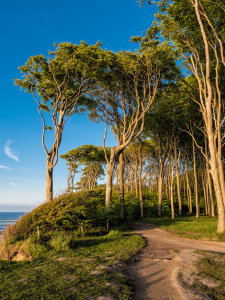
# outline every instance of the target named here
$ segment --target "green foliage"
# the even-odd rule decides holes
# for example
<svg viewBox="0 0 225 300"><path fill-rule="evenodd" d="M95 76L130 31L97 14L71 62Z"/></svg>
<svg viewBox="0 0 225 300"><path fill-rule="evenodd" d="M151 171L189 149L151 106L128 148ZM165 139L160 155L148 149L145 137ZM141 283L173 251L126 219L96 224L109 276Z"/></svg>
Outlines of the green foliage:
<svg viewBox="0 0 225 300"><path fill-rule="evenodd" d="M110 218L110 226L112 226L119 223L119 202L115 199L108 214L105 210L105 190L101 189L95 189L91 191L83 191L75 193L69 193L59 196L59 197L41 205L28 214L22 217L16 224L11 226L9 236L13 239L19 240L27 237L31 235L37 235L37 227L39 227L41 233L46 233L53 230L73 230L77 231L77 234L80 234L80 227L81 221L84 225L86 234L98 235L106 232L106 220Z"/></svg>
<svg viewBox="0 0 225 300"><path fill-rule="evenodd" d="M36 233L37 227L39 227L41 231L49 231L58 229L58 230L72 227L74 229L78 229L72 226L80 225L81 222L90 226L98 226L101 222L106 220L106 216L104 206L104 200L105 194L103 190L96 191L72 193L63 195L53 200L38 207L31 212L20 219L13 227L12 236L17 236L18 239L23 238Z"/></svg>

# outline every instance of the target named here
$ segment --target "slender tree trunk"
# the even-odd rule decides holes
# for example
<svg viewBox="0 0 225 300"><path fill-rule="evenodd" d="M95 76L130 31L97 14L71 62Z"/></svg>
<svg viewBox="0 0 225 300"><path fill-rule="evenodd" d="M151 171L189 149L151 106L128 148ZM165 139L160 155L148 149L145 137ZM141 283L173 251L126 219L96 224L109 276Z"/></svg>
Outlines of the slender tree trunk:
<svg viewBox="0 0 225 300"><path fill-rule="evenodd" d="M169 166L167 166L167 168L165 170L165 193L167 200L169 197L169 191L170 179L169 170Z"/></svg>
<svg viewBox="0 0 225 300"><path fill-rule="evenodd" d="M208 201L206 189L205 180L204 172L202 169L202 175L201 173L202 177L202 184L204 196L205 204L205 214L207 215L209 214L208 205Z"/></svg>
<svg viewBox="0 0 225 300"><path fill-rule="evenodd" d="M106 173L107 177L106 188L106 200L105 205L107 211L110 207L111 203L112 187L112 179L113 175L112 177L114 167L114 163L113 162L109 162L108 167L108 169Z"/></svg>
<svg viewBox="0 0 225 300"><path fill-rule="evenodd" d="M50 162L47 156L47 162L46 179L46 202L50 202L53 198L53 169L51 161Z"/></svg>
<svg viewBox="0 0 225 300"><path fill-rule="evenodd" d="M158 170L156 163L155 166L155 183L157 195L159 195L158 191L159 183L158 184L159 178L159 168Z"/></svg>
<svg viewBox="0 0 225 300"><path fill-rule="evenodd" d="M153 192L152 191L152 182L151 173L149 173L149 181L148 179L149 185L148 183L149 187L149 193Z"/></svg>
<svg viewBox="0 0 225 300"><path fill-rule="evenodd" d="M174 206L173 191L174 175L174 168L173 163L171 158L170 162L171 168L171 176L170 189L170 193L171 209L171 218L174 219Z"/></svg>
<svg viewBox="0 0 225 300"><path fill-rule="evenodd" d="M68 175L67 180L67 188L68 192L70 189L70 181L71 177L72 176Z"/></svg>
<svg viewBox="0 0 225 300"><path fill-rule="evenodd" d="M209 145L211 160L211 173L213 181L217 202L218 220L217 229L217 233L224 233L225 231L225 224L224 205L223 200L222 193L219 180L218 171L216 162L216 158L214 155L214 151L210 147L213 142L214 141L209 140Z"/></svg>
<svg viewBox="0 0 225 300"><path fill-rule="evenodd" d="M144 214L143 201L142 184L142 163L141 148L141 144L138 149L139 165L139 194L140 204L141 218L144 218Z"/></svg>
<svg viewBox="0 0 225 300"><path fill-rule="evenodd" d="M192 203L192 197L189 181L188 169L188 165L189 163L187 159L186 166L186 176L187 192L188 202L189 212L191 213L193 212Z"/></svg>
<svg viewBox="0 0 225 300"><path fill-rule="evenodd" d="M119 158L119 185L120 201L120 215L121 219L124 219L125 217L125 211L124 194L124 165L123 156L123 152L121 152Z"/></svg>
<svg viewBox="0 0 225 300"><path fill-rule="evenodd" d="M115 155L115 151L114 146L111 150L110 158L107 164L108 165L108 169L106 173L107 177L106 188L106 195L105 206L106 212L110 207L111 203L112 187L113 172L115 165L116 159Z"/></svg>
<svg viewBox="0 0 225 300"><path fill-rule="evenodd" d="M136 193L136 198L138 198L138 160L136 157L135 166L135 179Z"/></svg>
<svg viewBox="0 0 225 300"><path fill-rule="evenodd" d="M180 183L179 168L178 164L177 149L177 144L175 144L175 157L176 169L177 187L178 203L179 208L179 212L178 213L180 217L182 214L182 203L181 198Z"/></svg>
<svg viewBox="0 0 225 300"><path fill-rule="evenodd" d="M212 187L211 176L209 172L208 174L208 184L209 192L210 200L210 204L211 216L214 217L215 217L215 210L214 203L213 192Z"/></svg>
<svg viewBox="0 0 225 300"><path fill-rule="evenodd" d="M192 139L193 155L193 162L194 178L194 185L195 195L196 211L196 218L199 218L200 214L199 204L198 191L197 173L196 161L195 148L195 144L194 139Z"/></svg>
<svg viewBox="0 0 225 300"><path fill-rule="evenodd" d="M183 169L183 178L182 176L183 182L183 188L184 202L186 203L187 202L186 191L186 183L184 175L184 167Z"/></svg>
<svg viewBox="0 0 225 300"><path fill-rule="evenodd" d="M160 166L160 171L158 181L158 216L160 216L161 218L162 212L162 195L163 179L163 168L164 167Z"/></svg>
<svg viewBox="0 0 225 300"><path fill-rule="evenodd" d="M148 162L149 176L148 184L149 192L150 194L152 191L152 184L151 180L152 182L151 173L151 157L150 159L148 158L147 162Z"/></svg>
<svg viewBox="0 0 225 300"><path fill-rule="evenodd" d="M204 84L205 104L202 110L208 139L208 146L210 154L210 168L211 173L217 202L218 218L217 229L217 233L225 233L225 224L224 197L224 178L222 183L221 181L223 177L220 170L222 161L221 160L221 132L217 131L221 128L218 124L220 121L221 109L218 109L216 116L213 114L212 110L213 101L216 100L213 94L213 89L211 81L211 69L210 44L208 40L204 25L202 21L202 17L199 8L199 1L195 0L193 3L195 10L196 15L200 28L204 44L205 52L205 69ZM217 130L216 139L215 138L214 130L213 121L219 122L216 125ZM201 80L198 80L201 87L202 87ZM195 77L200 79L196 72ZM202 93L202 88L200 88L200 93ZM213 120L213 115L217 118ZM220 99L220 90L218 94ZM218 86L218 78L216 83ZM219 106L221 106L221 102L219 102ZM216 146L215 140L218 144Z"/></svg>

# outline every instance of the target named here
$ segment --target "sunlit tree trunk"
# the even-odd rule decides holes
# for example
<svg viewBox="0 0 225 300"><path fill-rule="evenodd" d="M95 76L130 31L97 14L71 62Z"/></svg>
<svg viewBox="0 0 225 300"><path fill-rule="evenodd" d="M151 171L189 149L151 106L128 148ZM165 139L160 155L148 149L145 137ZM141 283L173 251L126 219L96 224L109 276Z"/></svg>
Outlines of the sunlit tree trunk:
<svg viewBox="0 0 225 300"><path fill-rule="evenodd" d="M47 158L47 163L46 180L46 202L48 202L52 200L53 198L53 170L52 163L48 161L48 160Z"/></svg>
<svg viewBox="0 0 225 300"><path fill-rule="evenodd" d="M175 142L175 156L176 170L177 186L178 203L179 208L179 212L178 213L180 217L182 214L182 203L181 198L180 183L179 168L178 164L177 149L177 145ZM179 154L180 156L180 153Z"/></svg>
<svg viewBox="0 0 225 300"><path fill-rule="evenodd" d="M200 214L199 203L198 191L198 187L197 170L196 161L195 144L194 139L192 139L193 155L193 163L194 179L194 186L195 196L196 212L196 218L199 218Z"/></svg>
<svg viewBox="0 0 225 300"><path fill-rule="evenodd" d="M144 216L143 198L142 187L142 164L141 147L141 143L138 147L138 151L139 165L139 194L140 204L141 218L145 217Z"/></svg>
<svg viewBox="0 0 225 300"><path fill-rule="evenodd" d="M170 194L171 210L171 218L174 219L174 205L173 192L174 176L174 167L173 162L171 157L170 162L171 173L170 188Z"/></svg>
<svg viewBox="0 0 225 300"><path fill-rule="evenodd" d="M119 158L119 185L120 201L120 216L123 220L125 217L125 211L124 194L124 165L123 156L123 152L121 152Z"/></svg>

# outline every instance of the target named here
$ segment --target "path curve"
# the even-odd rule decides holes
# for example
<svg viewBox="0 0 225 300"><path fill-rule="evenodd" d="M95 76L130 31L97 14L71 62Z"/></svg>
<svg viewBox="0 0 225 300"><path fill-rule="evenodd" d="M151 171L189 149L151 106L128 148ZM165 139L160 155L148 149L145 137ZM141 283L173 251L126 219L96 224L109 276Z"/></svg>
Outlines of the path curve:
<svg viewBox="0 0 225 300"><path fill-rule="evenodd" d="M194 271L194 262L198 259L198 255L194 253L197 250L204 250L221 252L225 252L225 243L219 242L199 241L182 238L158 228L152 224L146 223L132 223L131 228L133 233L143 236L146 240L147 245L132 262L128 264L127 274L135 289L134 296L134 300L175 300L212 299L203 297L200 295L194 295L188 290L184 290L178 282L177 277L180 272L185 276L185 275L189 276L192 271Z"/></svg>

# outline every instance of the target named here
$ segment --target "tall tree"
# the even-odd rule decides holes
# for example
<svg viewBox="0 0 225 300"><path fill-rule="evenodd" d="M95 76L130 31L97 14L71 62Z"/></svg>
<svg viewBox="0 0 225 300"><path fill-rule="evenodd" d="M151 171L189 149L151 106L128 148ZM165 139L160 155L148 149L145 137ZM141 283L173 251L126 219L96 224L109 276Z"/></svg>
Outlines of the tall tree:
<svg viewBox="0 0 225 300"><path fill-rule="evenodd" d="M222 156L224 117L223 103L224 93L223 83L222 79L225 65L224 51L225 33L224 35L225 15L225 8L224 1L220 0L211 1L205 0L178 0L170 1L164 0L159 2L161 9L161 13L159 17L162 22L162 29L164 36L174 41L186 64L188 70L192 72L198 82L199 94L199 100L197 100L205 125L204 127L208 142L210 171L212 176L217 203L218 215L217 233L225 233L225 211L224 207L225 201L225 186Z"/></svg>
<svg viewBox="0 0 225 300"><path fill-rule="evenodd" d="M102 72L100 69L105 70L102 61L104 51L100 47L100 43L90 46L82 41L80 45L73 45L70 43L63 43L56 45L56 50L50 53L49 59L43 55L31 56L28 60L25 65L19 68L25 78L15 80L15 84L19 86L27 92L32 94L37 104L38 111L41 117L43 125L42 139L42 143L47 156L46 185L46 201L50 201L53 197L53 167L57 164L59 147L61 143L62 135L65 124L69 117L77 111L79 106L83 105L84 100L90 92L96 89L96 75ZM49 150L46 144L46 131L53 130L53 143ZM46 125L52 120L52 126ZM51 115L51 119L47 114Z"/></svg>
<svg viewBox="0 0 225 300"><path fill-rule="evenodd" d="M110 159L107 159L108 168L107 173L106 200L106 208L110 207L112 186L112 174L116 162L125 148L129 143L137 138L143 132L145 114L149 109L156 95L156 92L161 82L169 81L174 79L174 74L178 74L175 66L174 53L170 45L161 42L157 35L159 29L151 27L144 38L138 37L133 38L133 42L140 42L140 50L134 53L128 52L121 52L116 55L112 66L108 74L107 78L103 78L101 83L105 92L97 97L96 108L94 112L94 117L99 116L106 121L106 125L109 124L113 127L113 131L116 135L118 140L118 146L112 147L111 152ZM124 217L124 204L123 197L121 197L121 217ZM107 130L106 129L104 140L105 144ZM122 166L122 158L120 163Z"/></svg>

